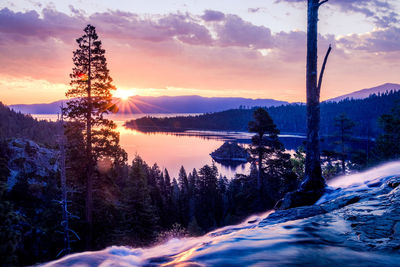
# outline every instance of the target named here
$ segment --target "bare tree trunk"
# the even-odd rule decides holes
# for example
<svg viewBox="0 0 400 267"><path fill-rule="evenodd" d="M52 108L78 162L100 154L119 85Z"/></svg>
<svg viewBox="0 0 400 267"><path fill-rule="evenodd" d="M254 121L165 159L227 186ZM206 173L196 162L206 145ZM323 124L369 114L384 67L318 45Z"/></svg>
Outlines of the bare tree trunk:
<svg viewBox="0 0 400 267"><path fill-rule="evenodd" d="M92 133L91 124L92 108L91 85L91 39L89 35L88 52L88 76L87 93L88 109L86 121L86 145L87 167L86 195L85 216L86 222L88 225L88 231L87 233L86 244L88 250L92 247L92 236L93 220L92 216L93 206L93 166L92 143Z"/></svg>
<svg viewBox="0 0 400 267"><path fill-rule="evenodd" d="M344 121L341 121L341 155L342 171L344 175L345 173L345 143L344 145L345 140L344 125Z"/></svg>
<svg viewBox="0 0 400 267"><path fill-rule="evenodd" d="M60 156L61 154L60 161L60 169L61 181L62 195L62 199L63 223L62 223L64 230L64 254L67 255L69 254L71 250L70 246L69 227L69 219L67 201L67 192L66 175L66 171L65 163L66 159L65 154L65 147L64 124L64 115L63 106L61 106L61 118L60 122L61 126L60 133Z"/></svg>
<svg viewBox="0 0 400 267"><path fill-rule="evenodd" d="M320 128L320 88L322 80L323 70L322 70L320 80L318 84L318 73L317 68L318 54L317 43L318 31L317 27L318 21L318 11L320 5L326 2L326 1L319 2L319 0L308 0L308 13L307 36L307 65L306 78L307 100L307 137L306 152L305 175L305 180L301 187L302 190L309 191L322 189L325 185L325 181L322 177L320 158L319 130ZM324 69L330 50L329 48L324 64L323 68Z"/></svg>
<svg viewBox="0 0 400 267"><path fill-rule="evenodd" d="M262 176L261 178L262 174L262 154L263 153L259 152L258 159L258 169L257 186L258 188L261 192L262 186Z"/></svg>

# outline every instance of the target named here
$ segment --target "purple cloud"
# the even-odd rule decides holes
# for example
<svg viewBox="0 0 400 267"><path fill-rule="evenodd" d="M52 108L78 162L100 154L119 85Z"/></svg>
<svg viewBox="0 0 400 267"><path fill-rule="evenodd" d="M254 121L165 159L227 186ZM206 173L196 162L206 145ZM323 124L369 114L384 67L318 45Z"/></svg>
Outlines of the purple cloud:
<svg viewBox="0 0 400 267"><path fill-rule="evenodd" d="M248 8L248 12L251 13L256 13L260 11L262 9L259 7L255 8Z"/></svg>
<svg viewBox="0 0 400 267"><path fill-rule="evenodd" d="M201 16L202 19L207 22L216 21L221 21L225 19L225 14L219 11L211 10L205 10L204 13L205 14Z"/></svg>
<svg viewBox="0 0 400 267"><path fill-rule="evenodd" d="M272 37L270 29L263 26L257 26L245 21L237 15L227 15L224 23L216 28L219 40L217 41L223 46L242 46L246 47L259 49L266 48L271 48L273 43Z"/></svg>
<svg viewBox="0 0 400 267"><path fill-rule="evenodd" d="M369 52L396 52L400 51L400 47L399 43L400 37L400 28L396 27L391 27L393 28L380 29L367 34L359 35L353 35L346 37L341 38L338 43L348 49L363 50Z"/></svg>
<svg viewBox="0 0 400 267"><path fill-rule="evenodd" d="M268 27L255 25L235 15L222 13L220 20L204 24L204 18L186 13L178 13L144 17L134 13L121 11L108 11L86 16L79 12L73 12L69 15L49 8L43 9L41 16L37 11L15 12L5 8L0 11L0 53L4 64L0 68L0 72L16 75L26 75L34 77L53 77L58 81L64 79L51 74L57 70L61 73L67 73L70 67L70 57L75 45L75 40L81 33L86 24L90 23L96 26L106 49L114 53L113 57L119 62L127 61L144 67L150 61L154 64L163 65L159 61L159 56L168 57L179 66L195 64L199 66L218 66L222 69L227 68L239 68L240 65L245 66L251 71L255 70L265 72L266 68L273 68L282 62L289 62L297 64L304 62L306 43L306 33L302 31L272 33ZM320 53L324 54L329 44L334 45L336 57L342 55L341 50L368 52L391 52L399 50L398 42L400 35L398 28L389 28L368 34L348 36L335 41L335 36L320 36ZM132 73L128 73L126 80L130 79ZM148 75L142 70L135 71L143 71L142 76ZM132 55L129 61L126 55ZM176 73L168 73L170 77ZM121 67L120 72L125 73ZM149 66L149 71L154 69Z"/></svg>
<svg viewBox="0 0 400 267"><path fill-rule="evenodd" d="M333 5L339 7L341 11L346 12L353 12L360 13L368 17L373 19L375 24L380 27L388 27L392 24L399 22L398 14L393 11L393 5L387 1L383 0L330 0L327 4ZM283 2L296 3L305 2L305 0L277 0L274 2Z"/></svg>

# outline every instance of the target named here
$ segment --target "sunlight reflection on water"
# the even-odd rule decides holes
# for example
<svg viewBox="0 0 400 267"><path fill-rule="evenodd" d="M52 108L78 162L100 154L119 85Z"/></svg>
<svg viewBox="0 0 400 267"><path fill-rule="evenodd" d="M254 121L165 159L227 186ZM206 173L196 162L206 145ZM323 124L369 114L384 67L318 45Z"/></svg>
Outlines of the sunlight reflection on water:
<svg viewBox="0 0 400 267"><path fill-rule="evenodd" d="M117 130L120 134L120 143L127 153L129 162L133 160L136 154L140 155L150 166L156 163L162 170L166 167L171 177L177 177L181 166L184 166L187 172L191 172L194 168L198 169L202 167L206 164L212 164L213 160L209 154L218 148L227 140L236 140L241 143L246 147L250 142L252 134L244 132L206 131L189 131L177 133L164 133L160 132L154 133L144 133L133 129L129 129L123 126L125 121L149 115L155 117L187 116L196 114L120 114L107 116L117 124ZM250 169L250 163L240 164L233 166L228 166L215 162L220 174L227 177L229 179L234 177L236 173L248 174ZM290 153L294 153L293 149L302 143L304 136L288 135L282 135L282 140ZM40 119L52 120L53 121L57 120L57 114L34 114L33 117Z"/></svg>

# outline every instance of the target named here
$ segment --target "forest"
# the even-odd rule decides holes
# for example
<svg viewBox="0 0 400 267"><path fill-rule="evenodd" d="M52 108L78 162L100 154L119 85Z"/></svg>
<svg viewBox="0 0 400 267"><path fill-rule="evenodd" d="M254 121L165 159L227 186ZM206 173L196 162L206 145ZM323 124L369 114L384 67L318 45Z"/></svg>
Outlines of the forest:
<svg viewBox="0 0 400 267"><path fill-rule="evenodd" d="M345 113L352 121L357 122L353 129L353 136L368 138L376 138L382 131L378 123L378 119L381 115L389 112L394 105L400 101L400 91L390 91L385 93L376 95L374 94L365 99L347 99L337 102L321 102L321 123L320 134L324 136L330 136L335 130L334 122L336 117L340 114ZM219 112L185 117L172 117L166 118L144 117L126 122L126 127L137 129L144 132L169 131L202 130L231 131L247 131L247 124L251 120L253 112L256 108L249 109L242 108ZM289 104L280 106L265 108L267 110L282 133L289 133L302 134L306 133L306 106L303 104Z"/></svg>
<svg viewBox="0 0 400 267"><path fill-rule="evenodd" d="M105 169L98 164L94 173L94 202L93 225L94 239L91 249L101 249L111 245L130 245L134 247L155 244L172 237L197 236L222 226L237 223L249 215L270 209L288 192L294 190L302 180L304 175L304 150L300 148L294 156L286 154L283 146L275 136L279 131L272 120L263 124L268 126L265 136L253 139L251 154L255 162L259 160L258 151L264 147L261 165L253 164L249 175L238 175L232 179L220 176L215 165L207 165L197 170L185 170L183 165L178 177L171 177L166 169L162 170L156 164L150 165L137 156L131 163L127 163L125 158L108 165L104 160ZM58 202L61 197L60 172L48 172L45 177L35 177L35 172L21 171L16 178L16 183L10 188L7 184L10 175L11 157L13 153L13 145L17 142L28 155L35 156L34 147L28 143L18 143L9 128L16 129L25 140L33 139L48 149L57 148L59 144L53 139L57 134L59 124L45 121L38 121L27 115L19 114L3 106L0 113L2 138L0 149L1 201L0 216L3 223L1 227L1 257L10 265L28 265L54 259L63 248L62 221L62 210ZM84 161L85 153L79 148L84 140L74 124L66 124L67 148L67 165L69 212L71 213L70 226L77 236L71 234L71 252L87 250L86 238L87 226L84 219L85 175ZM361 169L385 160L398 157L400 149L386 149L399 147L400 139L398 128L400 124L400 113L398 108L378 118L382 133L378 138L374 151L374 161L367 162L345 159L345 166L349 169ZM338 143L338 151L325 152L323 167L324 177L329 178L343 171L340 163L342 152L350 155L351 151L341 151ZM257 135L257 117L254 116L249 129ZM50 132L46 135L38 136L35 129L46 128ZM261 186L258 174L261 169L262 181ZM269 116L265 109L262 118ZM54 149L55 157L60 154Z"/></svg>

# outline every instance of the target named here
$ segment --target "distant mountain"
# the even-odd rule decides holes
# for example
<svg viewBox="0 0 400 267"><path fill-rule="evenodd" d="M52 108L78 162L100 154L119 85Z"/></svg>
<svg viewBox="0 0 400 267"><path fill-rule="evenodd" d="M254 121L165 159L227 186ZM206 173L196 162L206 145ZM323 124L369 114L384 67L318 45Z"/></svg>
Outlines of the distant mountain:
<svg viewBox="0 0 400 267"><path fill-rule="evenodd" d="M61 104L66 102L66 100L61 100L54 102L50 103L30 104L25 104L9 105L9 108L13 109L13 110L21 112L27 114L55 114L60 113L60 108Z"/></svg>
<svg viewBox="0 0 400 267"><path fill-rule="evenodd" d="M377 137L382 131L379 125L378 118L383 114L388 114L400 99L400 91L393 91L388 93L383 93L379 95L372 95L364 99L347 99L337 102L333 101L321 103L321 117L320 132L321 136L333 136L337 131L335 120L339 114L344 113L356 124L352 130L352 135L359 137ZM143 117L124 122L127 127L139 130L143 132L180 132L189 130L224 131L247 131L249 121L253 119L254 108L250 109L233 109L220 112L210 113L193 116L180 116L164 118L156 117ZM289 104L273 107L268 107L267 110L279 130L285 134L305 134L307 130L306 104ZM333 144L326 141L326 145Z"/></svg>
<svg viewBox="0 0 400 267"><path fill-rule="evenodd" d="M129 97L128 101L115 100L119 107L119 112L128 114L139 113L201 113L216 112L240 107L247 108L258 106L266 107L277 106L288 104L288 102L269 99L254 99L235 97L236 98L220 97L183 96L162 96L158 97L140 96ZM59 112L61 102L66 100L62 100L45 104L28 104L10 105L9 107L15 110L23 113L38 114L54 114Z"/></svg>
<svg viewBox="0 0 400 267"><path fill-rule="evenodd" d="M346 99L363 99L368 97L372 94L384 93L391 90L395 91L399 91L400 89L400 84L389 83L385 83L385 84L370 88L364 89L357 91L344 95L330 99L326 100L326 102L337 102Z"/></svg>

